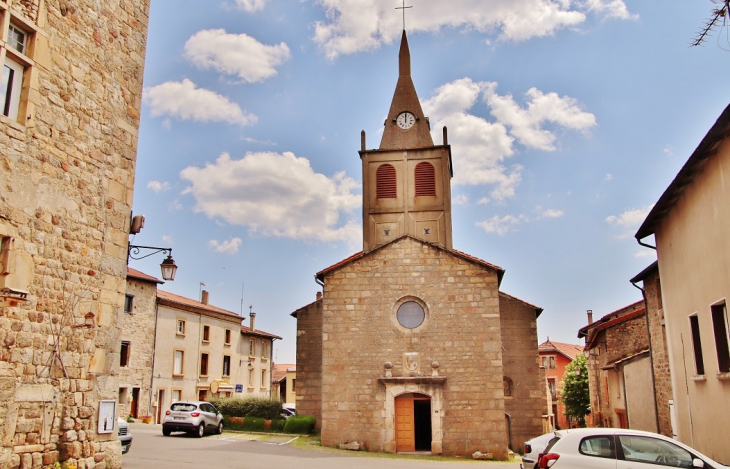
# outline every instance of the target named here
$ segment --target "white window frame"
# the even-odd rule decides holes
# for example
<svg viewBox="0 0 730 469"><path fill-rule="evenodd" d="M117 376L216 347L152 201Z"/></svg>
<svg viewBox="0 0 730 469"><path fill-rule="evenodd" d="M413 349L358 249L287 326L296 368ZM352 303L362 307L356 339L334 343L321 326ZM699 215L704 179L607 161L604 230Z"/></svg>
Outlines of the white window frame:
<svg viewBox="0 0 730 469"><path fill-rule="evenodd" d="M249 357L255 357L256 341L256 339L251 338L249 342Z"/></svg>
<svg viewBox="0 0 730 469"><path fill-rule="evenodd" d="M261 371L261 382L260 387L263 388L267 388L266 384L267 382L267 371L269 371L265 368L262 368Z"/></svg>
<svg viewBox="0 0 730 469"><path fill-rule="evenodd" d="M173 353L173 376L182 376L184 369L184 350L175 349ZM180 358L178 361L178 355L179 354Z"/></svg>
<svg viewBox="0 0 730 469"><path fill-rule="evenodd" d="M177 335L184 336L185 334L186 321L182 319L177 319L176 332Z"/></svg>
<svg viewBox="0 0 730 469"><path fill-rule="evenodd" d="M11 47L18 52L22 54L26 53L27 49L29 34L26 30L22 28L11 22L8 28L8 38L7 45ZM11 41L11 30L15 30L23 35L23 40L20 44L20 48L15 46L15 41Z"/></svg>
<svg viewBox="0 0 730 469"><path fill-rule="evenodd" d="M25 67L20 63L7 56L6 56L3 63L2 80L0 87L0 91L3 95L2 107L0 110L0 114L14 120L17 120L20 103L23 79L25 71ZM10 71L13 72L12 82L9 82ZM11 86L9 94L7 91L9 86Z"/></svg>

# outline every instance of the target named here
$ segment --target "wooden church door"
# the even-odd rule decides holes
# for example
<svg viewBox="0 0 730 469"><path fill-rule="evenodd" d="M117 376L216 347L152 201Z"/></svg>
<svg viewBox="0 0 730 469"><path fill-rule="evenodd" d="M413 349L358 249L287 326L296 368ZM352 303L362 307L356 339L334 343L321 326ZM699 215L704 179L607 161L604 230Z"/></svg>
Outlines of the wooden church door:
<svg viewBox="0 0 730 469"><path fill-rule="evenodd" d="M395 399L396 446L396 452L430 451L431 445L431 432L430 397L420 394L404 394Z"/></svg>

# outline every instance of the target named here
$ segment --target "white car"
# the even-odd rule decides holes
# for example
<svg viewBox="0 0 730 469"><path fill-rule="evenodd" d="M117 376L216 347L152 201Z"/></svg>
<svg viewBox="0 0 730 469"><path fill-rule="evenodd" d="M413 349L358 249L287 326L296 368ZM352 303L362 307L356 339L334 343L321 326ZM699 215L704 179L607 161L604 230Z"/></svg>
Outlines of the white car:
<svg viewBox="0 0 730 469"><path fill-rule="evenodd" d="M548 433L529 440L524 443L524 451L521 464L519 469L537 469L537 461L539 456L547 446L551 439L555 437L554 433Z"/></svg>
<svg viewBox="0 0 730 469"><path fill-rule="evenodd" d="M726 467L693 449L677 441L655 433L617 428L581 428L555 431L552 439L538 460L538 468L543 469L551 468L558 469L609 469L657 469L662 466L668 467L718 469Z"/></svg>
<svg viewBox="0 0 730 469"><path fill-rule="evenodd" d="M172 404L170 408L165 414L162 421L162 432L164 436L168 436L173 432L181 431L189 433L200 438L206 433L212 432L216 434L221 434L223 429L223 417L214 405L210 403L202 401L180 401Z"/></svg>

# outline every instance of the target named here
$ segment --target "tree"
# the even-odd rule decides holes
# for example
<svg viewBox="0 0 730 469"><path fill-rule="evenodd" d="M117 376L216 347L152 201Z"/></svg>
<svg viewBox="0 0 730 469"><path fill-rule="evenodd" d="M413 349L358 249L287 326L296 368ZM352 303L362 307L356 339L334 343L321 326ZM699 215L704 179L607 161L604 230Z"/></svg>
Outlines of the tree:
<svg viewBox="0 0 730 469"><path fill-rule="evenodd" d="M691 46L698 46L702 44L713 30L719 25L724 28L730 20L730 0L712 0L717 6L712 9L711 16L705 23L698 33L696 38L692 41Z"/></svg>
<svg viewBox="0 0 730 469"><path fill-rule="evenodd" d="M569 417L577 418L581 427L585 427L585 416L590 413L590 401L587 360L585 356L580 354L571 363L566 366L564 377L560 384L560 401L565 405L565 414Z"/></svg>

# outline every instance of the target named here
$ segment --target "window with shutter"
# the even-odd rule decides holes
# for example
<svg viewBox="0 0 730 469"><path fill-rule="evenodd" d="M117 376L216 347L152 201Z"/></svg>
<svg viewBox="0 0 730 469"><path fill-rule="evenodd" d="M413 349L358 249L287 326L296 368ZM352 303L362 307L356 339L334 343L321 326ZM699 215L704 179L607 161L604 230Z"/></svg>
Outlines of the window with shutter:
<svg viewBox="0 0 730 469"><path fill-rule="evenodd" d="M379 166L376 172L376 198L396 198L397 196L396 171L394 166L390 164L384 164Z"/></svg>
<svg viewBox="0 0 730 469"><path fill-rule="evenodd" d="M426 162L421 162L415 166L415 196L436 196L435 179L435 170L433 164Z"/></svg>

